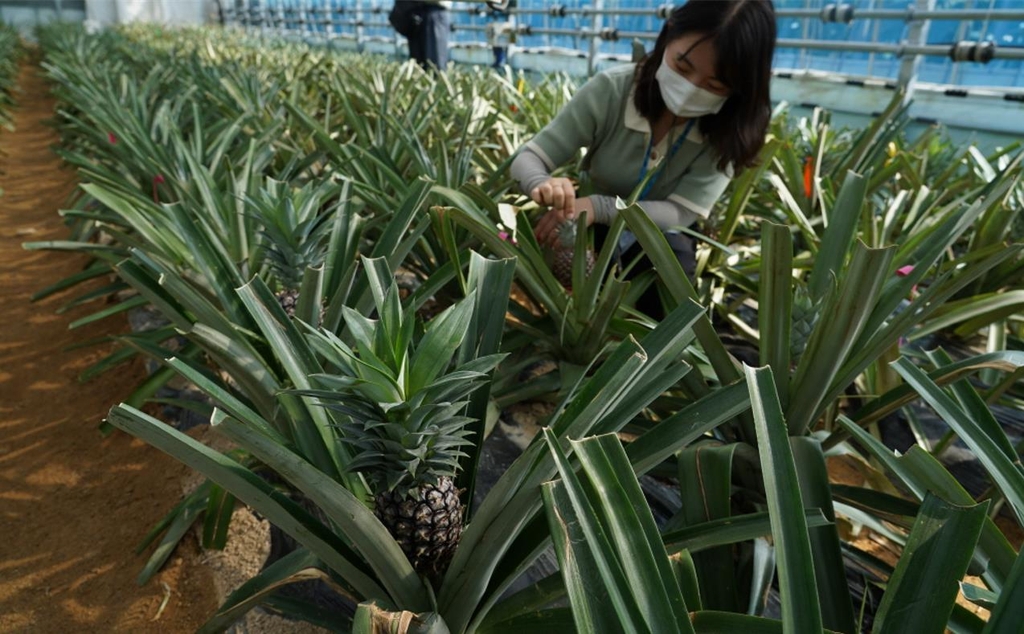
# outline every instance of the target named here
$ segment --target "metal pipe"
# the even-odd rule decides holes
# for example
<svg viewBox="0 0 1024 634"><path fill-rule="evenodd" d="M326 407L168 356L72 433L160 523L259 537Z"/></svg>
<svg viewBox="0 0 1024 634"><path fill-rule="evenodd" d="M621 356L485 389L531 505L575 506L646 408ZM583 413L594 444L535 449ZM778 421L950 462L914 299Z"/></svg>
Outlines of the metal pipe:
<svg viewBox="0 0 1024 634"><path fill-rule="evenodd" d="M810 39L810 32L815 23L810 20L801 20L801 39ZM797 66L799 68L805 69L809 68L808 53L807 49L799 49L799 62ZM804 7L808 9L811 5L811 0L804 0Z"/></svg>
<svg viewBox="0 0 1024 634"><path fill-rule="evenodd" d="M957 26L956 41L961 41L965 39L971 24L971 21L962 21ZM961 67L957 64L950 64L949 69L948 84L958 84L958 76ZM967 9L974 9L974 0L968 0Z"/></svg>
<svg viewBox="0 0 1024 634"><path fill-rule="evenodd" d="M593 76L597 71L597 64L600 45L600 39L591 37L588 54L588 76ZM603 0L594 0L594 12L591 18L593 30L600 31L603 24L603 17L604 13L603 6Z"/></svg>
<svg viewBox="0 0 1024 634"><path fill-rule="evenodd" d="M646 40L656 40L659 34L655 32L644 32L622 31L617 31L617 36L620 40L624 39L629 40L635 39Z"/></svg>
<svg viewBox="0 0 1024 634"><path fill-rule="evenodd" d="M897 82L904 90L903 96L904 104L909 104L913 96L918 72L921 62L921 55L905 56L901 62ZM908 28L907 44L912 46L927 45L928 33L931 21L914 21ZM916 0L916 9L923 11L934 9L936 0Z"/></svg>
<svg viewBox="0 0 1024 634"><path fill-rule="evenodd" d="M981 46L991 50L991 59L1024 59L1024 48L1001 48L988 43L963 42L952 45L899 45L881 44L869 42L836 42L779 38L777 42L777 47L788 48L801 48L821 50L886 53L893 54L897 56L911 55L950 56L955 48L961 50L967 47L974 46ZM953 61L969 61L962 57L958 57Z"/></svg>
<svg viewBox="0 0 1024 634"><path fill-rule="evenodd" d="M872 25L872 36L870 41L875 43L879 42L879 38L881 22L876 20ZM873 73L876 53L873 52L869 54L866 75L871 76ZM872 0L872 8L874 5L875 0Z"/></svg>
<svg viewBox="0 0 1024 634"><path fill-rule="evenodd" d="M369 21L358 19L354 19L352 20L336 20L332 22L334 25L371 28L383 28L392 29L390 23L381 21ZM458 29L473 30L461 26Z"/></svg>
<svg viewBox="0 0 1024 634"><path fill-rule="evenodd" d="M620 31L616 29L607 27L599 29L566 29L544 28L534 28L528 25L519 25L516 30L516 34L524 36L552 35L579 38L595 38L608 41L618 41L624 39L644 39L653 40L658 37L658 33L646 32L636 32ZM459 26L458 29L464 29L467 27Z"/></svg>
<svg viewBox="0 0 1024 634"><path fill-rule="evenodd" d="M804 50L823 50L891 54L901 57L911 55L949 56L955 61L987 61L991 59L1024 59L1024 48L998 47L991 43L962 42L952 45L883 44L875 42L839 42L816 40L778 38L776 45L780 48L796 48ZM635 39L644 40L655 40L658 34L651 32L619 31L611 28L595 29L574 29L534 28L521 24L516 31L523 36L549 35L614 41ZM383 21L366 21L357 19L332 21L332 25L362 28L375 28L390 29L390 24ZM452 29L473 32L486 32L487 27L483 25L457 25ZM291 21L279 18L277 22L280 27ZM263 20L257 19L250 22L259 25ZM971 50L980 47L984 49L976 52Z"/></svg>
<svg viewBox="0 0 1024 634"><path fill-rule="evenodd" d="M567 8L563 11L551 12L556 7L552 7L548 9L515 9L509 10L509 14L524 15L550 15L553 17L604 15L649 16L658 14L659 8L633 8L611 9L583 8Z"/></svg>
<svg viewBox="0 0 1024 634"><path fill-rule="evenodd" d="M1003 20L1007 21L1024 20L1024 10L1002 9L989 11L977 10L939 9L923 11L917 11L912 8L904 9L853 9L853 18L899 20L904 21L927 20L947 20L952 21L989 19L994 21ZM569 8L556 5L543 9L509 9L505 13L516 15L547 15L555 17L598 15L650 16L663 17L664 8L674 6L670 4L651 8L594 9L590 8ZM822 18L823 9L775 9L776 17L809 18ZM452 8L452 12L481 13L486 9L473 7ZM852 5L840 3L837 7L852 7Z"/></svg>
<svg viewBox="0 0 1024 634"><path fill-rule="evenodd" d="M363 44L366 40L366 36L364 27L358 26L354 28L354 33L357 51L362 52L363 50ZM364 15L363 0L357 0L355 10L356 8L356 15L355 17L357 21L364 21Z"/></svg>
<svg viewBox="0 0 1024 634"><path fill-rule="evenodd" d="M990 11L978 10L937 9L924 11L917 11L909 7L908 9L853 9L853 19L861 18L870 19L887 19L907 21L922 20L948 20L952 21L986 19L1011 21L1024 19L1024 10L1003 9ZM822 17L822 9L776 9L776 17L817 18Z"/></svg>
<svg viewBox="0 0 1024 634"><path fill-rule="evenodd" d="M531 29L524 35L551 35L571 37L591 37L596 33L590 29L568 29L546 28L540 28L538 29Z"/></svg>

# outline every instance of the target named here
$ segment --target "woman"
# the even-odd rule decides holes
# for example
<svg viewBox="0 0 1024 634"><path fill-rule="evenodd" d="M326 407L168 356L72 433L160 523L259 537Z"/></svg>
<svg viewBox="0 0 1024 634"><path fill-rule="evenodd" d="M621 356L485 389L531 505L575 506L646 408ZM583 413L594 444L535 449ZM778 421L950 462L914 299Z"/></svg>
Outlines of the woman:
<svg viewBox="0 0 1024 634"><path fill-rule="evenodd" d="M650 171L657 170L641 194L641 207L665 233L688 274L692 276L695 265L692 241L675 231L706 217L736 171L753 165L762 147L770 117L769 87L776 32L775 14L771 0L691 0L669 14L652 51L640 63L607 70L590 79L546 127L520 149L511 169L523 192L548 210L534 228L539 241L554 246L561 223L583 213L589 223L609 224L616 214L615 197L627 198ZM582 147L588 149L582 165L591 194L579 197L570 179L550 177L551 171L574 158ZM619 243L624 250L632 245Z"/></svg>

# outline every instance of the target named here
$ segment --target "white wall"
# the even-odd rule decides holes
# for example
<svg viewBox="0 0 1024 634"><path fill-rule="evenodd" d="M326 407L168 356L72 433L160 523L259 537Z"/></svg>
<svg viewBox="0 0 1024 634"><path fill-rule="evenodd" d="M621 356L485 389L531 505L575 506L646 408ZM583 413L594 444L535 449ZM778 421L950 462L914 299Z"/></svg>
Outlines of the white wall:
<svg viewBox="0 0 1024 634"><path fill-rule="evenodd" d="M86 0L87 19L103 26L136 21L157 22L168 24L205 24L214 8L212 0Z"/></svg>
<svg viewBox="0 0 1024 634"><path fill-rule="evenodd" d="M104 26L112 25L117 23L117 13L116 0L86 0L86 19Z"/></svg>

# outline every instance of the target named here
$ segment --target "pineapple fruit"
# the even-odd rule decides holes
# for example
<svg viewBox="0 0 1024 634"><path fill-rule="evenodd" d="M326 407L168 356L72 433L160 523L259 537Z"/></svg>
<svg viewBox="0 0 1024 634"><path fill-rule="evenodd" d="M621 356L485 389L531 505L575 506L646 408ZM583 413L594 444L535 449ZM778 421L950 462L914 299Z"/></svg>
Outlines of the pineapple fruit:
<svg viewBox="0 0 1024 634"><path fill-rule="evenodd" d="M283 310L290 317L294 317L298 301L299 291L295 288L286 288L276 292L275 297Z"/></svg>
<svg viewBox="0 0 1024 634"><path fill-rule="evenodd" d="M563 287L572 290L572 272L576 249L577 225L575 220L567 220L561 224L558 230L558 243L554 251L552 263L552 270L556 278ZM595 253L588 243L583 256L586 262L586 271L587 275L592 273L595 263Z"/></svg>
<svg viewBox="0 0 1024 634"><path fill-rule="evenodd" d="M806 287L802 284L795 287L793 297L790 342L790 357L793 364L798 363L801 358L820 315L820 302L813 301Z"/></svg>
<svg viewBox="0 0 1024 634"><path fill-rule="evenodd" d="M384 296L376 298L379 320L371 320L347 308L344 317L348 331L361 334L354 350L336 337L320 333L346 362L334 376L320 378L323 387L335 393L324 405L338 412L343 441L356 449L350 469L363 473L374 495L374 512L402 548L415 570L436 584L441 581L462 535L464 510L455 481L463 448L472 442L467 426L474 420L464 415L470 394L482 384L503 355L488 355L449 369L471 324L475 294L453 305L431 321L418 342L413 340L415 313L401 309L397 284L391 284Z"/></svg>

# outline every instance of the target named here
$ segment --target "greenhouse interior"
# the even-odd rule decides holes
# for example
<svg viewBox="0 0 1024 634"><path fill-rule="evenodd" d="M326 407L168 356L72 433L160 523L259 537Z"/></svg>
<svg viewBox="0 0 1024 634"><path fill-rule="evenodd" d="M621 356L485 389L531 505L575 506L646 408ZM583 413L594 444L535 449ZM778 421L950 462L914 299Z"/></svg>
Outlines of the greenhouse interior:
<svg viewBox="0 0 1024 634"><path fill-rule="evenodd" d="M1023 633L1024 627L1024 135L1024 3L1019 0L600 0L457 2L390 0L0 0L0 290L6 298L0 338L0 632L465 633Z"/></svg>

